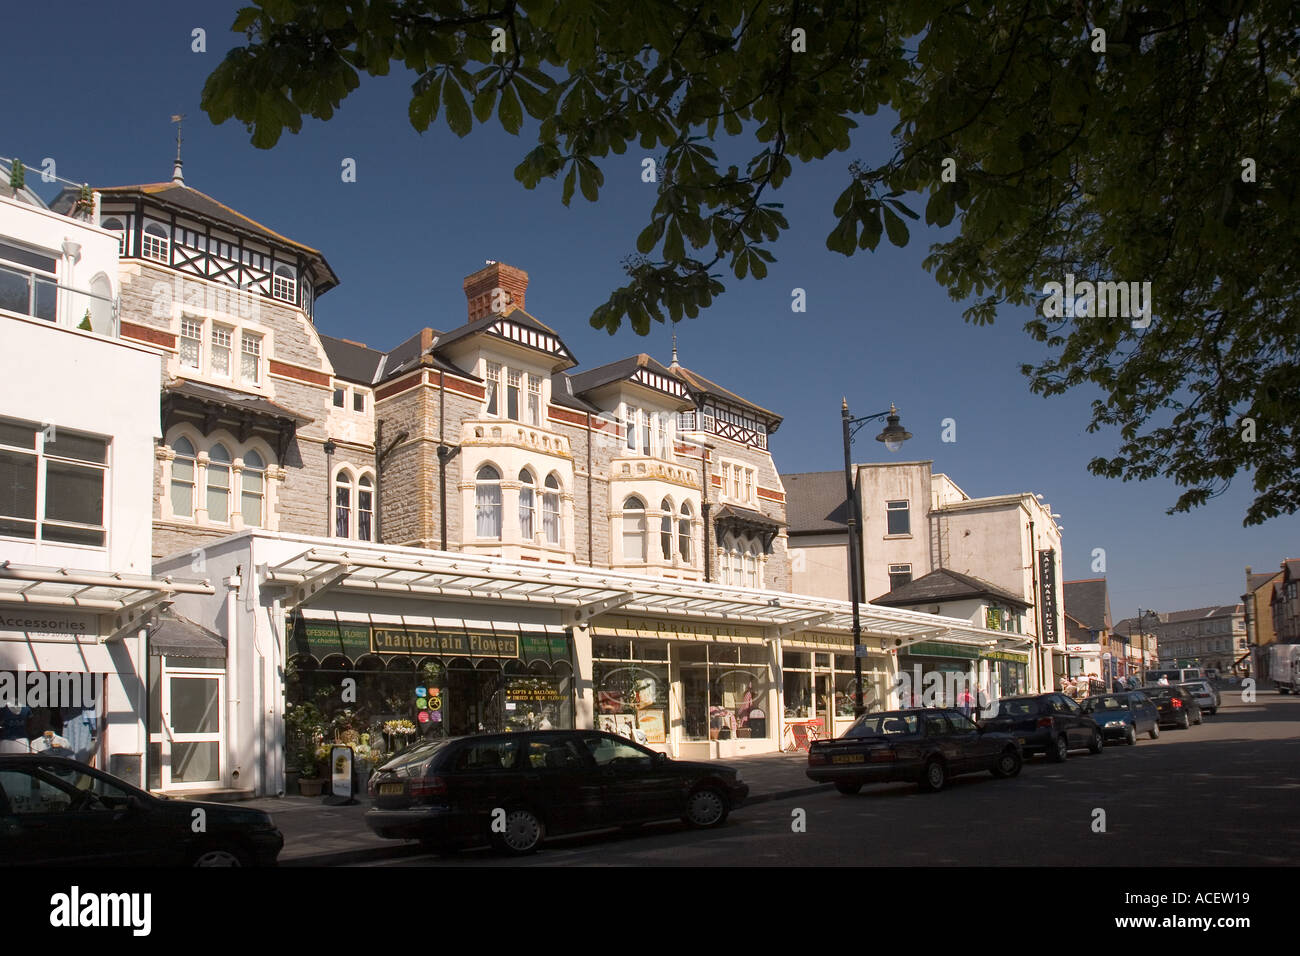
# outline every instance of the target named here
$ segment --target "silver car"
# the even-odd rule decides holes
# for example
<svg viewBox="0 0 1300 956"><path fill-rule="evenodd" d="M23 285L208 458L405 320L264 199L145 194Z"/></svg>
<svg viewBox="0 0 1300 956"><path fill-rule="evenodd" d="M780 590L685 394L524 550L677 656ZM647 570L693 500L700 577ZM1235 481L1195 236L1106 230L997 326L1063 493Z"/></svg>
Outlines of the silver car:
<svg viewBox="0 0 1300 956"><path fill-rule="evenodd" d="M1220 704L1220 695L1210 682L1202 679L1185 681L1181 682L1183 687L1192 695L1203 712L1211 715L1216 714Z"/></svg>

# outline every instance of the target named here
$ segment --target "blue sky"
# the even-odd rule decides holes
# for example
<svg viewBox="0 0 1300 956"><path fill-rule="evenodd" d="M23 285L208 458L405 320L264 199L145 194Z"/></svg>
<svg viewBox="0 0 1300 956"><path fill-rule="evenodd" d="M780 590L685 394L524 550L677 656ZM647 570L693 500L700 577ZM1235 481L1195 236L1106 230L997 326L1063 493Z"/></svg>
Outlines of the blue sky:
<svg viewBox="0 0 1300 956"><path fill-rule="evenodd" d="M625 277L620 263L648 218L654 187L640 182L640 148L602 162L606 184L597 203L560 204L558 181L527 191L513 179L513 169L533 144L527 127L518 138L486 125L462 141L439 125L420 135L407 122L410 75L367 78L328 123L310 120L270 151L255 150L237 122L214 127L198 107L204 80L239 37L229 32L238 2L48 2L7 9L0 44L8 94L0 102L0 154L35 166L52 156L61 176L101 186L170 179L175 136L170 114L186 113L184 154L186 182L291 238L321 249L343 283L317 303L320 330L388 349L425 325L445 331L465 320L461 279L493 258L528 271L527 310L560 332L585 369L643 350L668 363L673 329L658 325L643 339L625 328L612 337L587 325L587 316ZM899 458L930 459L972 496L1040 492L1062 518L1066 579L1093 577L1092 549L1105 548L1113 617L1238 601L1247 563L1262 571L1299 554L1297 515L1245 530L1240 522L1251 497L1246 475L1225 494L1190 515L1165 515L1179 492L1169 481L1119 482L1089 476L1087 461L1117 448L1116 433L1086 434L1091 390L1047 400L1031 394L1018 366L1045 356L1021 329L1028 311L1007 310L993 326L973 327L920 263L940 233L914 222L910 245L845 258L824 248L833 202L848 180L849 162L882 158L890 120L878 115L856 132L853 150L796 172L776 194L791 224L765 280L734 280L710 310L677 326L681 362L786 417L770 446L783 473L841 468L839 405L845 395L854 414L877 413L894 402L912 435ZM890 455L865 428L855 447L855 461L877 461ZM207 31L207 53L191 52L191 30ZM791 289L807 292L807 313L791 312ZM941 421L957 421L957 442L941 442ZM341 181L343 159L356 159L357 182Z"/></svg>

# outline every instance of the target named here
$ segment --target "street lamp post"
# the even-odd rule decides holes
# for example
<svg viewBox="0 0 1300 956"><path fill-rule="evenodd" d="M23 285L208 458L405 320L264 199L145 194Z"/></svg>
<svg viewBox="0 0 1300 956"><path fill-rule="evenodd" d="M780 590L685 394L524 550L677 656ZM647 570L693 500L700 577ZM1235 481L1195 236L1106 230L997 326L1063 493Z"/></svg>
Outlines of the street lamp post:
<svg viewBox="0 0 1300 956"><path fill-rule="evenodd" d="M889 451L896 452L911 435L899 425L897 410L892 403L888 411L856 418L851 417L845 396L841 408L843 436L844 471L848 512L846 517L848 529L849 570L855 667L855 717L863 715L864 710L862 680L862 666L863 648L861 637L860 610L862 579L862 555L857 541L861 518L852 475L851 446L858 431L868 422L887 419L887 426L875 439L884 443Z"/></svg>

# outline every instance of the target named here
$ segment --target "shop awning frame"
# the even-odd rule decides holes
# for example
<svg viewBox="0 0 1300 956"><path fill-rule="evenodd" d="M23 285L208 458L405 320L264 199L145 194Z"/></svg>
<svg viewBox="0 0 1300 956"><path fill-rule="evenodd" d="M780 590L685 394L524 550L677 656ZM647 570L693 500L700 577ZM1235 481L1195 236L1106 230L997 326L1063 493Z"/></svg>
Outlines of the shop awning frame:
<svg viewBox="0 0 1300 956"><path fill-rule="evenodd" d="M0 606L88 611L99 615L101 640L105 642L117 640L142 626L158 608L171 603L173 596L179 593L212 595L216 591L209 581L180 581L167 576L161 578L112 572L95 572L19 564L0 560Z"/></svg>
<svg viewBox="0 0 1300 956"><path fill-rule="evenodd" d="M618 570L600 570L569 566L544 568L522 562L448 552L422 552L394 546L330 547L323 541L278 564L260 564L257 569L262 585L287 589L284 610L308 604L324 593L447 598L469 602L503 602L560 609L564 626L582 625L609 611L762 627L769 640L812 629L852 634L852 605L846 601L644 576ZM877 640L938 641L989 648L1009 635L974 626L969 621L898 608L859 604L860 628L864 644Z"/></svg>

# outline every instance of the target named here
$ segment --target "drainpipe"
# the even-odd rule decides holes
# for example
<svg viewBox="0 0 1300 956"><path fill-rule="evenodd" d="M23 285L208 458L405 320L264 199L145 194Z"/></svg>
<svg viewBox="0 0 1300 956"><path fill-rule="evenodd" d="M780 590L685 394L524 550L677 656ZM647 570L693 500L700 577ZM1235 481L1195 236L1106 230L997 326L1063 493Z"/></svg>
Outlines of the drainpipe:
<svg viewBox="0 0 1300 956"><path fill-rule="evenodd" d="M224 579L223 583L228 589L225 597L227 654L226 661L226 682L227 702L225 726L225 740L228 774L231 788L236 790L239 778L238 745L240 734L240 700L238 691L239 671L238 614L238 592L241 585L241 568L237 567L234 574Z"/></svg>
<svg viewBox="0 0 1300 956"><path fill-rule="evenodd" d="M333 505L332 493L333 475L333 456L337 446L331 439L327 439L324 446L327 461L326 476L326 483L325 536L330 537L333 533L332 521L331 521Z"/></svg>
<svg viewBox="0 0 1300 956"><path fill-rule="evenodd" d="M448 551L447 524L446 477L445 469L449 457L444 442L445 412L445 372L439 370L439 415L438 438L439 482L439 508L440 550Z"/></svg>
<svg viewBox="0 0 1300 956"><path fill-rule="evenodd" d="M711 566L710 523L711 504L709 500L709 490L710 478L708 467L711 451L716 447L703 442L701 460L702 484L701 514L703 526L704 578L706 583L711 583Z"/></svg>
<svg viewBox="0 0 1300 956"><path fill-rule="evenodd" d="M586 481L588 526L588 567L594 567L593 548L593 529L594 523L592 479L593 481L592 451L591 414L587 412L586 417L586 463L587 477ZM611 540L611 553L614 544Z"/></svg>
<svg viewBox="0 0 1300 956"><path fill-rule="evenodd" d="M383 422L376 416L376 427L374 445L375 471L375 495L373 513L373 537L374 543L382 543L382 479L381 458L383 427ZM374 409L372 396L372 410Z"/></svg>

